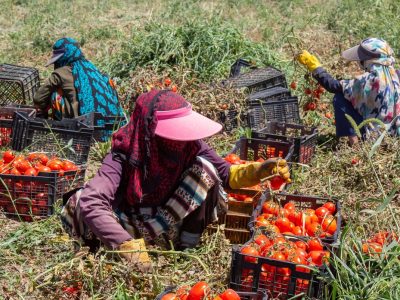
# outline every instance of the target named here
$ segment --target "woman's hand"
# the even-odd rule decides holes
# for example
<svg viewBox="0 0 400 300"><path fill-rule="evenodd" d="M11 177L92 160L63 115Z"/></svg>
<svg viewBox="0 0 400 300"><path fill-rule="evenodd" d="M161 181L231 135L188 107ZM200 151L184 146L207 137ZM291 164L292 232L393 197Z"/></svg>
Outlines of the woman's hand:
<svg viewBox="0 0 400 300"><path fill-rule="evenodd" d="M297 59L299 63L307 67L307 69L311 72L312 72L317 68L321 66L321 64L316 56L315 56L311 54L306 50L303 50L302 53L297 56Z"/></svg>

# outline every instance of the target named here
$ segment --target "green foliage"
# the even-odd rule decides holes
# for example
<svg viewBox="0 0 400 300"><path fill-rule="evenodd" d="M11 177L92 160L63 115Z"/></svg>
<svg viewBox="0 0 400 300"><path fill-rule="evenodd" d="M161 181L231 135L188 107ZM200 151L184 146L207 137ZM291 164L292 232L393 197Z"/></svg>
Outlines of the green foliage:
<svg viewBox="0 0 400 300"><path fill-rule="evenodd" d="M216 18L209 21L188 21L180 25L170 25L157 22L149 22L140 30L134 30L128 41L123 45L121 50L108 60L105 67L114 76L123 77L127 76L139 66L152 66L159 70L171 69L176 66L191 70L198 78L206 80L226 77L233 62L240 57L249 59L259 64L266 65L270 64L279 65L278 57L266 44L255 43L248 39L233 25Z"/></svg>

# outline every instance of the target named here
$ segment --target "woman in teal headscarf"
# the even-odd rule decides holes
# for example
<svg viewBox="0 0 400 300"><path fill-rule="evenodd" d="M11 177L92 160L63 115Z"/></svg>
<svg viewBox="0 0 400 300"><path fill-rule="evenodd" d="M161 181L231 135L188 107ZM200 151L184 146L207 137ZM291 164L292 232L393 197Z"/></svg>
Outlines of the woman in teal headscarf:
<svg viewBox="0 0 400 300"><path fill-rule="evenodd" d="M52 111L52 117L57 120L64 118L74 118L92 112L98 112L105 116L123 116L123 110L118 100L118 96L112 81L108 76L102 73L89 61L84 56L77 41L71 38L64 38L57 40L53 47L53 55L46 66L54 64L54 71L37 92L34 97L34 103L37 108L46 113L50 108Z"/></svg>

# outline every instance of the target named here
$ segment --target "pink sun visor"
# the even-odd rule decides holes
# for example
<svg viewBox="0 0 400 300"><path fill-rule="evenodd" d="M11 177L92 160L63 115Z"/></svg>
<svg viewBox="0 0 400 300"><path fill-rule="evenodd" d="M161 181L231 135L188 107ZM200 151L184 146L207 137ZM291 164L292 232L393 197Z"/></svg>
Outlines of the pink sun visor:
<svg viewBox="0 0 400 300"><path fill-rule="evenodd" d="M183 141L190 141L199 140L213 135L217 133L222 129L222 125L193 111L190 103L187 103L187 106L179 109L167 111L156 111L155 115L156 115L158 121L155 134L161 137L172 140Z"/></svg>

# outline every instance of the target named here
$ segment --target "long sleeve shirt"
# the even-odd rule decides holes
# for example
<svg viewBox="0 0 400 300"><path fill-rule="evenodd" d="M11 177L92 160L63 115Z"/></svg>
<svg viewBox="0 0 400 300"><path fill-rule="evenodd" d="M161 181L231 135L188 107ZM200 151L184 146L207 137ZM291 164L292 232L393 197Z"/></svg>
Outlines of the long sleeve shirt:
<svg viewBox="0 0 400 300"><path fill-rule="evenodd" d="M318 82L321 86L325 88L328 92L336 94L337 93L343 93L343 88L339 80L333 78L323 67L319 67L313 71L313 76Z"/></svg>
<svg viewBox="0 0 400 300"><path fill-rule="evenodd" d="M74 118L79 116L79 102L77 98L76 90L74 84L74 79L72 74L72 70L71 66L66 66L55 69L47 80L40 87L36 92L33 99L34 105L43 111L48 110L52 105L51 101L51 97L54 92L61 92L64 98L65 102L63 108L63 117L70 118Z"/></svg>
<svg viewBox="0 0 400 300"><path fill-rule="evenodd" d="M86 184L81 194L80 201L80 210L81 216L85 222L96 236L100 238L104 244L111 248L116 248L124 242L132 238L117 221L112 211L117 209L123 199L120 194L119 187L122 176L123 162L116 156L110 153L106 157L96 176ZM204 142L200 141L200 149L197 155L203 157L214 165L222 181L223 186L227 187L229 184L229 170L231 165L216 154L215 151Z"/></svg>

